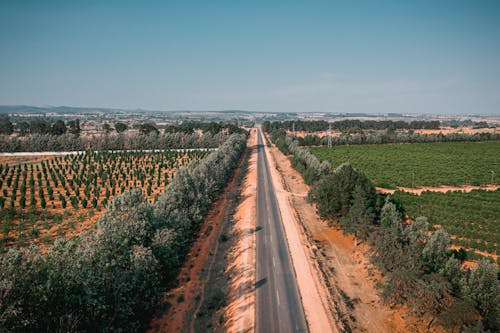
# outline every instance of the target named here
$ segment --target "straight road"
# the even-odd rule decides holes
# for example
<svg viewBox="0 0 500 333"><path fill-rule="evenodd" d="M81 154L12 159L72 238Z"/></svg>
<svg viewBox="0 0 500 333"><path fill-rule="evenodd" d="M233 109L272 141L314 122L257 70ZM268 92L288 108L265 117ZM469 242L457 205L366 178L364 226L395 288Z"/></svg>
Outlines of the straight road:
<svg viewBox="0 0 500 333"><path fill-rule="evenodd" d="M260 129L258 133L257 217L256 246L257 250L256 275L256 333L281 332L307 332L307 326L294 272L283 228L282 221L276 198Z"/></svg>

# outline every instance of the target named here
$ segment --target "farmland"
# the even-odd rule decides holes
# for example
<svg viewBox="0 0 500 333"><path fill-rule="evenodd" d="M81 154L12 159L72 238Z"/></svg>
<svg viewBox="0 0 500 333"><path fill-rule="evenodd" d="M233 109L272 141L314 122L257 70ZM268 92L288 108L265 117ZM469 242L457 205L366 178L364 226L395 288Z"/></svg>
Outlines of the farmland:
<svg viewBox="0 0 500 333"><path fill-rule="evenodd" d="M496 141L486 142L459 142L347 146L328 148L310 147L310 151L321 160L327 160L337 165L347 161L364 173L378 186L386 188L455 185L481 185L488 184L497 183L497 177L500 173L500 142ZM431 225L442 225L453 237L453 245L494 255L498 254L498 240L499 236L498 221L500 214L500 190L492 192L477 190L469 193L457 192L440 193L434 192L424 192L419 196L397 190L393 196L401 203L409 217L413 219L420 216L427 217Z"/></svg>
<svg viewBox="0 0 500 333"><path fill-rule="evenodd" d="M175 152L171 151L153 152L90 152L74 155L37 157L0 157L0 218L2 237L1 248L3 252L6 247L16 244L22 246L32 240L36 243L43 245L51 244L56 238L77 235L82 231L93 227L101 212L114 197L130 189L140 188L145 198L152 202L156 200L165 187L172 179L177 169L203 157L207 153L202 151Z"/></svg>
<svg viewBox="0 0 500 333"><path fill-rule="evenodd" d="M489 141L487 142L456 142L405 144L370 145L350 146L341 146L332 148L322 147L309 147L310 151L321 160L328 160L334 167L344 162L348 162L368 176L376 185L384 188L430 186L452 185L456 186L465 184L476 185L491 183L492 177L495 184L500 174L500 141Z"/></svg>
<svg viewBox="0 0 500 333"><path fill-rule="evenodd" d="M394 192L393 198L401 202L405 209L407 215L413 218L424 216L428 218L431 225L441 225L453 236L452 243L457 246L497 255L499 248L500 229L498 224L500 215L500 190L492 191L486 191L476 190L468 193L458 192L441 193L433 192L424 192L419 196L399 191Z"/></svg>

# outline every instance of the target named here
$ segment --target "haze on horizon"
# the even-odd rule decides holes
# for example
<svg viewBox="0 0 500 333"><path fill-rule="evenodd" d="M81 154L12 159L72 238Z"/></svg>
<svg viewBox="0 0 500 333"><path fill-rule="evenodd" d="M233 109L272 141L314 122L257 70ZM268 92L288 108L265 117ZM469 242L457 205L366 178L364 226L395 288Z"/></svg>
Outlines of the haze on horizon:
<svg viewBox="0 0 500 333"><path fill-rule="evenodd" d="M315 1L248 2L230 1L137 2L127 1L0 1L0 105L61 105L162 110L210 110L233 109L302 112L477 114L500 115L500 2L494 0L472 1L425 1L411 3L400 1L361 2Z"/></svg>

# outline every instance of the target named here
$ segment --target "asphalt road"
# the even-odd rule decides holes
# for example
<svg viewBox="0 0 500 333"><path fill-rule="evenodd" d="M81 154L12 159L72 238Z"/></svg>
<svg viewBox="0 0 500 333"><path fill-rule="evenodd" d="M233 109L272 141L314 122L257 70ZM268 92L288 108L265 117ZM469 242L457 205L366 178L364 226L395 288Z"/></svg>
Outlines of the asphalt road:
<svg viewBox="0 0 500 333"><path fill-rule="evenodd" d="M257 249L256 276L256 333L295 332L308 332L304 313L283 228L282 222L270 174L269 167L261 134L259 129L258 134L258 155L257 202L257 212L256 245Z"/></svg>

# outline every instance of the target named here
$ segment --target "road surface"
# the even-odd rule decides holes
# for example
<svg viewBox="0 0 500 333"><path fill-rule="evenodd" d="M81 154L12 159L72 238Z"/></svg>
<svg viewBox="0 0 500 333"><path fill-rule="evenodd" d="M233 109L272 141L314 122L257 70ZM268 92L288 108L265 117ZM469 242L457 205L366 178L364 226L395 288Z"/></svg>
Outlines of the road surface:
<svg viewBox="0 0 500 333"><path fill-rule="evenodd" d="M259 129L258 134L257 218L256 239L257 254L256 273L256 333L279 332L308 332L304 313L291 260L279 210L270 174L269 167L261 134Z"/></svg>

